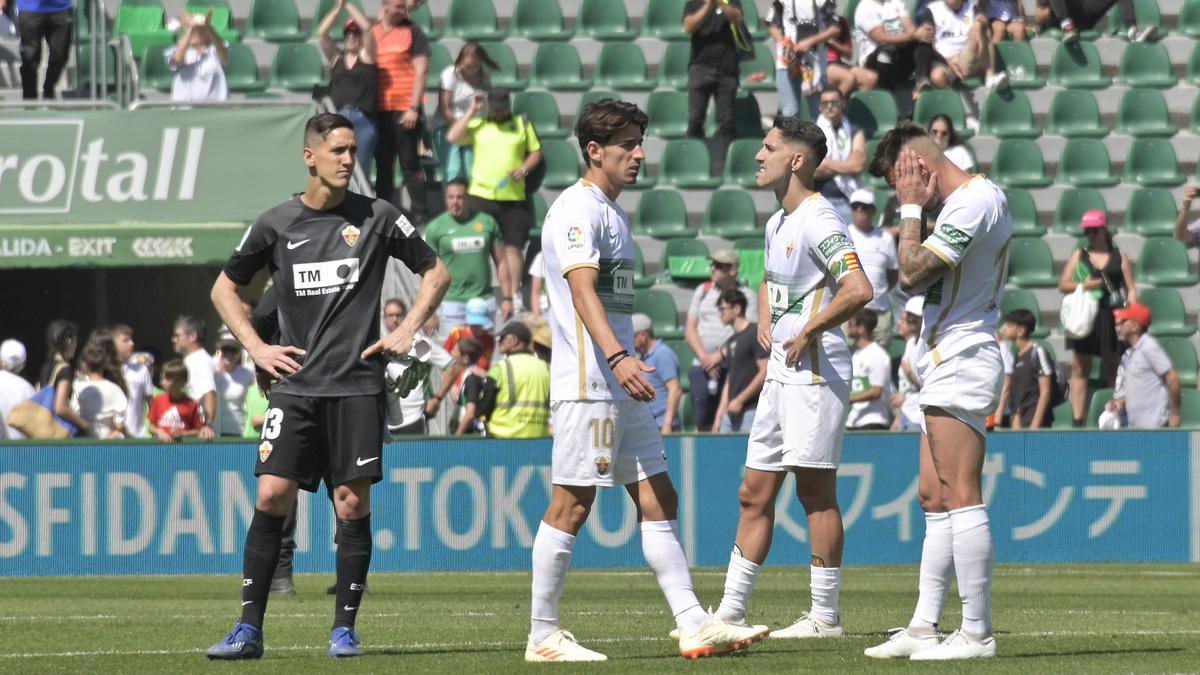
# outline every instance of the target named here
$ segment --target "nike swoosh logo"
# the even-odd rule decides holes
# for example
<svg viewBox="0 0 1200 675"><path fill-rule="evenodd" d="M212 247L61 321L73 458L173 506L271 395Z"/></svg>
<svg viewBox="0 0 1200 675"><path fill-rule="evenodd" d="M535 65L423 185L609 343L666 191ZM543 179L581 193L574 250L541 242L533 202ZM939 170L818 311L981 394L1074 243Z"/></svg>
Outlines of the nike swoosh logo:
<svg viewBox="0 0 1200 675"><path fill-rule="evenodd" d="M356 461L357 466L363 466L371 462L375 461L379 459L378 455L377 457L368 458L368 459L357 458Z"/></svg>
<svg viewBox="0 0 1200 675"><path fill-rule="evenodd" d="M311 241L311 239L307 239L297 242L287 242L287 249L291 250L299 247Z"/></svg>
<svg viewBox="0 0 1200 675"><path fill-rule="evenodd" d="M343 610L346 611L355 611L358 607L344 606L343 605Z"/></svg>
<svg viewBox="0 0 1200 675"><path fill-rule="evenodd" d="M242 606L245 606L253 603L252 599L251 601L244 601L242 602Z"/></svg>

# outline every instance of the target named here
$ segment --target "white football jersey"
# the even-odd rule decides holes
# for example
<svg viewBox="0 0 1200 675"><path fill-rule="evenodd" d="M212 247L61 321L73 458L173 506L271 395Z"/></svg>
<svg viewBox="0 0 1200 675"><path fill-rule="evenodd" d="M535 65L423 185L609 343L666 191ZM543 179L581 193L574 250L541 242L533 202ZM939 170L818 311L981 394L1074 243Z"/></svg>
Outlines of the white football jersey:
<svg viewBox="0 0 1200 675"><path fill-rule="evenodd" d="M542 230L542 250L546 287L550 306L549 321L553 338L550 400L626 400L631 398L615 379L603 353L596 346L575 309L566 274L579 267L592 267L600 272L596 291L607 313L607 319L623 349L634 355L632 320L634 297L633 282L636 252L627 213L592 183L582 180L562 192L548 211Z"/></svg>
<svg viewBox="0 0 1200 675"><path fill-rule="evenodd" d="M817 384L828 381L850 381L852 368L848 345L840 326L823 332L818 340L814 340L796 368L790 368L785 364L786 352L783 343L798 334L811 317L830 304L838 289L838 283L846 274L862 269L846 225L832 205L821 194L814 194L802 202L790 215L778 210L767 222L765 235L766 249L765 264L772 325L772 344L767 377L785 384Z"/></svg>
<svg viewBox="0 0 1200 675"><path fill-rule="evenodd" d="M926 5L933 19L935 33L933 46L943 58L949 59L957 55L965 48L972 25L975 12L975 5L973 1L964 2L957 13L952 11L943 0L937 0Z"/></svg>
<svg viewBox="0 0 1200 675"><path fill-rule="evenodd" d="M1009 248L1012 231L1012 221L1003 190L982 175L976 175L962 185L945 201L933 231L923 244L951 268L926 289L921 339L921 354L932 352L935 363L939 363L970 347L995 340L994 332L1000 313L999 308L1007 277Z"/></svg>

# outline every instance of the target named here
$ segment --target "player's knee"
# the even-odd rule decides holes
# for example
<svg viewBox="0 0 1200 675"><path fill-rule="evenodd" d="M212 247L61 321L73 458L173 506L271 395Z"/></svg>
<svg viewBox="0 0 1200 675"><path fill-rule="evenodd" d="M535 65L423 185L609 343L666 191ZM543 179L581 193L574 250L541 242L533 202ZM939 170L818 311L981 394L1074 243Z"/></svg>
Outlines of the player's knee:
<svg viewBox="0 0 1200 675"><path fill-rule="evenodd" d="M738 497L742 512L758 515L768 515L773 512L774 504L774 497L769 490L765 490L760 486L753 485L744 481L739 488Z"/></svg>
<svg viewBox="0 0 1200 675"><path fill-rule="evenodd" d="M937 513L945 510L940 487L934 490L919 489L918 496L919 501L922 511L926 513Z"/></svg>
<svg viewBox="0 0 1200 675"><path fill-rule="evenodd" d="M256 509L263 512L276 516L288 515L295 495L284 491L264 490L260 490L256 502Z"/></svg>
<svg viewBox="0 0 1200 675"><path fill-rule="evenodd" d="M1024 23L1017 22L1010 26L1008 30L1013 40L1018 41L1026 41L1026 30L1025 28Z"/></svg>
<svg viewBox="0 0 1200 675"><path fill-rule="evenodd" d="M930 80L934 87L939 88L947 88L949 85L949 81L946 70L940 67L933 70L930 75Z"/></svg>

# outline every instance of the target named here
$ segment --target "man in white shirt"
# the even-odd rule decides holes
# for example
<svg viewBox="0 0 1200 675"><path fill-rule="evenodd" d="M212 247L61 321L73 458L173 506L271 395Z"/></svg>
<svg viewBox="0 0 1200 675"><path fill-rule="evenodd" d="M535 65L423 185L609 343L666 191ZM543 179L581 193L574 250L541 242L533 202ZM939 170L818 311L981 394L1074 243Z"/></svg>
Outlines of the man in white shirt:
<svg viewBox="0 0 1200 675"><path fill-rule="evenodd" d="M887 351L872 338L876 322L875 313L865 308L848 323L847 337L855 342L855 351L852 358L852 369L853 377L849 401L851 405L846 424L848 429L871 430L887 430L889 422L888 402L891 394L891 359Z"/></svg>
<svg viewBox="0 0 1200 675"><path fill-rule="evenodd" d="M207 441L214 437L218 414L215 378L215 366L212 356L202 347L205 336L205 322L192 316L183 315L175 320L172 336L174 351L182 357L188 372L187 392L188 396L199 403L204 417L204 425L199 432L198 437Z"/></svg>
<svg viewBox="0 0 1200 675"><path fill-rule="evenodd" d="M35 393L32 385L18 374L24 366L27 356L25 346L16 339L6 339L0 345L0 438L17 439L25 438L24 434L17 430L8 426L6 421L11 410L16 404L28 399Z"/></svg>
<svg viewBox="0 0 1200 675"><path fill-rule="evenodd" d="M868 189L858 189L850 196L850 206L852 217L850 230L851 238L864 270L871 282L874 296L866 308L876 313L877 321L873 336L875 342L886 347L890 341L894 322L890 296L898 281L898 259L895 239L881 228L877 228L875 217L876 212L874 193Z"/></svg>
<svg viewBox="0 0 1200 675"><path fill-rule="evenodd" d="M857 5L853 21L857 65L852 71L860 89L872 89L878 86L888 90L910 78L914 70L915 45L919 42L931 44L935 35L931 26L914 26L903 0L863 0Z"/></svg>
<svg viewBox="0 0 1200 675"><path fill-rule="evenodd" d="M845 116L846 98L836 87L828 86L819 93L820 109L816 122L826 136L827 153L821 165L816 170L814 177L816 190L832 204L844 222L849 223L851 219L850 199L854 193L864 186L862 174L866 167L866 135Z"/></svg>
<svg viewBox="0 0 1200 675"><path fill-rule="evenodd" d="M811 610L787 627L769 633L772 638L831 638L843 636L839 600L844 531L835 488L850 390L851 358L841 325L871 301L872 291L849 237L848 227L831 204L816 189L813 176L826 154L826 136L816 124L794 117L778 116L755 159L761 164L755 180L760 187L772 190L782 206L765 224L765 279L759 287L759 344L770 351L766 378L750 431L744 479L738 493L741 508L737 533L727 572L723 598L717 616L728 621L744 622L750 595L770 548L777 498L788 472L795 476L796 493L806 513L811 551L810 580Z"/></svg>
<svg viewBox="0 0 1200 675"><path fill-rule="evenodd" d="M905 349L900 364L898 375L898 392L893 398L893 408L897 408L892 430L903 431L920 431L924 422L919 403L920 381L916 372L916 355L921 329L924 298L918 295L908 299L898 325L900 334L905 340Z"/></svg>
<svg viewBox="0 0 1200 675"><path fill-rule="evenodd" d="M217 435L227 437L242 437L245 429L245 410L246 396L250 387L255 386L254 370L244 364L242 347L234 338L219 341L214 379L218 403L217 426L215 428Z"/></svg>
<svg viewBox="0 0 1200 675"><path fill-rule="evenodd" d="M933 44L924 43L918 44L915 59L917 63L917 76L923 79L918 84L931 84L936 88L948 88L978 73L982 60L982 49L986 43L980 36L986 36L988 21L985 13L978 11L975 0L936 0L927 5L917 16L916 24L932 26L934 33Z"/></svg>
<svg viewBox="0 0 1200 675"><path fill-rule="evenodd" d="M171 93L172 101L179 102L208 101L225 101L228 97L228 86L223 68L228 61L228 53L226 45L211 24L212 12L211 8L206 15L186 15L177 44L166 49L164 56L170 69L175 72Z"/></svg>
<svg viewBox="0 0 1200 675"><path fill-rule="evenodd" d="M1129 428L1153 429L1166 427L1175 428L1180 425L1181 387L1179 378L1167 354L1156 339L1147 333L1152 317L1150 308L1137 302L1125 307L1114 310L1118 337L1130 346L1121 357L1112 401L1108 405L1109 409L1119 414L1124 413Z"/></svg>
<svg viewBox="0 0 1200 675"><path fill-rule="evenodd" d="M867 657L945 660L992 657L997 653L991 620L991 586L994 551L987 508L982 495L981 477L986 441L986 417L995 410L1003 379L1003 365L994 334L1007 273L1012 221L1003 190L981 175L971 176L949 161L921 126L905 122L883 135L869 170L894 186L900 206L899 256L901 289L908 293L925 292L924 317L916 365L922 385L920 401L924 417L921 470L927 477L930 464L941 486L942 509L948 514L949 528L939 527L935 542L931 542L931 521L939 509L927 508L927 533L922 555L919 601L910 625L883 644L865 650ZM956 573L962 604L962 627L939 643L937 627L951 573ZM932 232L925 234L925 213L941 208ZM926 443L932 462L924 460Z"/></svg>
<svg viewBox="0 0 1200 675"><path fill-rule="evenodd" d="M124 324L116 324L111 329L119 360L123 365L123 371L127 388L128 405L126 423L126 430L129 438L142 438L147 436L146 425L148 406L153 394L152 360L145 354L134 355L135 345L132 328Z"/></svg>

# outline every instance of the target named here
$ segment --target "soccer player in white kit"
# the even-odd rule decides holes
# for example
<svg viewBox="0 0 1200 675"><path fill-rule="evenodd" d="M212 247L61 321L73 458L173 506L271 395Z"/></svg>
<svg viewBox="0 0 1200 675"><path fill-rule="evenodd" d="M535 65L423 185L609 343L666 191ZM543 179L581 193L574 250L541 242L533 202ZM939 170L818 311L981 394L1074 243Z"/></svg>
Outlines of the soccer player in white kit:
<svg viewBox="0 0 1200 675"><path fill-rule="evenodd" d="M524 659L533 662L603 661L608 657L584 647L559 625L558 601L563 589L577 533L585 523L598 487L624 486L638 508L643 552L668 602L679 631L679 652L688 659L739 650L765 637L767 631L728 623L705 612L696 597L677 526L677 496L668 474L661 433L646 402L654 399L654 390L643 373L653 371L634 356L632 317L634 298L633 279L636 251L627 214L615 201L625 185L634 183L645 156L642 144L648 117L631 103L606 99L583 106L575 130L587 168L584 179L563 191L550 208L543 226L542 242L553 344L551 363L551 415L555 432L552 462L552 496L533 544L531 629Z"/></svg>
<svg viewBox="0 0 1200 675"><path fill-rule="evenodd" d="M840 327L874 298L871 283L862 270L847 227L835 208L814 189L813 175L826 153L825 135L818 126L800 118L778 116L758 152L757 186L773 190L783 207L769 219L765 227L766 275L759 288L759 342L770 351L767 376L749 437L745 475L739 491L740 519L718 616L728 621L744 623L748 600L771 544L776 500L788 471L795 475L797 495L808 517L811 547L811 610L790 626L770 633L771 638L821 638L842 636L839 606L840 572L844 532L836 495L836 476L847 414L852 370L848 343Z"/></svg>
<svg viewBox="0 0 1200 675"><path fill-rule="evenodd" d="M997 653L991 620L991 589L994 551L987 509L982 497L981 476L986 444L986 417L996 409L1003 378L1003 364L994 332L1007 273L1012 221L1003 190L982 175L970 176L947 159L921 126L906 123L884 134L869 168L873 175L886 178L896 191L901 210L899 242L900 284L907 293L924 292L924 309L916 366L921 383L920 403L924 416L920 461L922 506L929 513L921 563L919 603L908 627L894 631L889 641L865 651L867 657L942 660L993 657ZM956 574L962 605L962 627L939 642L937 626L952 572ZM925 214L941 205L933 232L924 232ZM929 472L935 474L940 495L930 495ZM948 516L938 519L936 511L945 511Z"/></svg>

